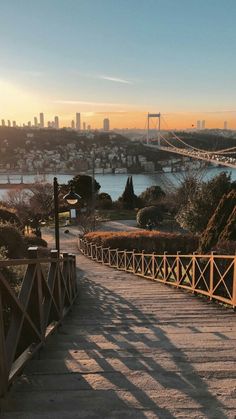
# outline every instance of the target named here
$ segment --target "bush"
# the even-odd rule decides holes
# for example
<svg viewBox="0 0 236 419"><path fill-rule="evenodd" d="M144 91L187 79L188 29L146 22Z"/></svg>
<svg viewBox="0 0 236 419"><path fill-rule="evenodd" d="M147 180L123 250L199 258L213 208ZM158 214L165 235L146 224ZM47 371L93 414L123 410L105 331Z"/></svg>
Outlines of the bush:
<svg viewBox="0 0 236 419"><path fill-rule="evenodd" d="M152 205L154 204L162 198L166 197L165 196L165 193L160 186L153 186L149 187L143 192L139 195L139 197L144 204L145 205L150 204L148 205Z"/></svg>
<svg viewBox="0 0 236 419"><path fill-rule="evenodd" d="M141 251L143 250L147 253L156 252L154 253L162 254L166 251L170 254L175 254L179 251L186 254L191 253L197 249L198 245L198 240L196 237L189 234L177 234L154 231L137 230L133 232L93 232L89 233L84 236L85 239L99 246L108 247L115 249L123 250L125 249L130 251L134 250Z"/></svg>
<svg viewBox="0 0 236 419"><path fill-rule="evenodd" d="M97 208L102 209L111 209L112 207L112 199L110 195L106 193L99 193L97 199Z"/></svg>
<svg viewBox="0 0 236 419"><path fill-rule="evenodd" d="M143 228L147 226L147 225L151 223L154 226L158 225L158 222L162 221L162 218L163 220L161 209L156 206L148 206L150 207L145 207L141 209L138 211L136 219L137 223L138 226Z"/></svg>
<svg viewBox="0 0 236 419"><path fill-rule="evenodd" d="M47 247L47 242L43 239L34 235L28 235L30 236L25 236L24 239L26 246L27 247L33 246L42 247Z"/></svg>
<svg viewBox="0 0 236 419"><path fill-rule="evenodd" d="M0 247L5 247L7 252L7 257L10 258L20 258L24 257L26 249L26 245L25 244L24 239L20 231L14 226L10 224L0 224Z"/></svg>
<svg viewBox="0 0 236 419"><path fill-rule="evenodd" d="M3 223L8 223L17 225L19 228L21 225L21 223L15 211L11 209L7 208L3 206L0 206L0 222Z"/></svg>

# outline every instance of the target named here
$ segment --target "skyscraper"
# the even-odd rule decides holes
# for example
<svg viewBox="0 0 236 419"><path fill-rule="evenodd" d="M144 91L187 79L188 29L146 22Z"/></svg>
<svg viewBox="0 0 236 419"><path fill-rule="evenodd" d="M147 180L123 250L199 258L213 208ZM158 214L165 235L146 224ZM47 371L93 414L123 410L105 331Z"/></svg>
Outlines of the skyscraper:
<svg viewBox="0 0 236 419"><path fill-rule="evenodd" d="M105 131L109 131L110 127L110 122L108 118L105 118L103 121L103 130Z"/></svg>
<svg viewBox="0 0 236 419"><path fill-rule="evenodd" d="M71 122L71 128L74 129L75 129L75 121L73 119Z"/></svg>
<svg viewBox="0 0 236 419"><path fill-rule="evenodd" d="M38 121L37 117L34 117L34 127L38 127Z"/></svg>
<svg viewBox="0 0 236 419"><path fill-rule="evenodd" d="M224 130L227 130L228 128L228 122L226 121L224 121Z"/></svg>
<svg viewBox="0 0 236 419"><path fill-rule="evenodd" d="M42 113L40 113L39 117L40 115L40 125L39 123L40 127L40 128L44 128L44 114Z"/></svg>
<svg viewBox="0 0 236 419"><path fill-rule="evenodd" d="M1 123L2 127L5 127L5 120L3 119L2 118Z"/></svg>
<svg viewBox="0 0 236 419"><path fill-rule="evenodd" d="M57 116L55 116L54 121L54 127L57 129L59 129L59 117Z"/></svg>
<svg viewBox="0 0 236 419"><path fill-rule="evenodd" d="M83 129L85 132L86 128L86 124L87 123L83 122Z"/></svg>
<svg viewBox="0 0 236 419"><path fill-rule="evenodd" d="M76 113L76 130L80 131L78 130L80 130L80 126L81 122L80 113Z"/></svg>
<svg viewBox="0 0 236 419"><path fill-rule="evenodd" d="M202 120L202 123L201 128L204 129L205 129L205 120Z"/></svg>
<svg viewBox="0 0 236 419"><path fill-rule="evenodd" d="M200 130L201 128L201 122L199 119L197 122L197 130Z"/></svg>
<svg viewBox="0 0 236 419"><path fill-rule="evenodd" d="M8 127L11 127L11 122L12 121L8 120Z"/></svg>

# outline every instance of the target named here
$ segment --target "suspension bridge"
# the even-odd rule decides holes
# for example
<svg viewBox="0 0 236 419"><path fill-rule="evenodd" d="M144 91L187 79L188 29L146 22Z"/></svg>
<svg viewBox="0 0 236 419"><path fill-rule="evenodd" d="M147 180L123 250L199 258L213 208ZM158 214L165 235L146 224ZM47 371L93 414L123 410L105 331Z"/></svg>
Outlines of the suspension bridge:
<svg viewBox="0 0 236 419"><path fill-rule="evenodd" d="M187 143L179 137L176 133L172 131L168 131L167 138L161 134L161 113L154 114L152 113L148 113L147 118L147 132L146 137L143 141L144 146L152 149L157 151L159 150L176 154L199 160L203 160L212 164L221 165L235 169L236 169L236 146L228 148L217 150L206 150L195 147ZM158 120L158 125L156 131L156 135L152 136L150 134L150 122L153 118Z"/></svg>

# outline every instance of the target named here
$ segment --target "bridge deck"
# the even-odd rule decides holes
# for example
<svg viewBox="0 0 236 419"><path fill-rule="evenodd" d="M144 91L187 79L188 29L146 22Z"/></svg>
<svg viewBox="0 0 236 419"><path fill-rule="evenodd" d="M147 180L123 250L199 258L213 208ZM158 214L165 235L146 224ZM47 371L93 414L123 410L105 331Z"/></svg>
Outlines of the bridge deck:
<svg viewBox="0 0 236 419"><path fill-rule="evenodd" d="M46 346L42 351L40 358L30 362L24 373L13 386L2 406L1 419L29 419L119 418L212 418L217 419L234 418L236 413L236 345L235 314L230 310L224 309L181 291L91 262L82 256L78 256L80 278L80 295L71 315L67 318L57 334L50 337Z"/></svg>

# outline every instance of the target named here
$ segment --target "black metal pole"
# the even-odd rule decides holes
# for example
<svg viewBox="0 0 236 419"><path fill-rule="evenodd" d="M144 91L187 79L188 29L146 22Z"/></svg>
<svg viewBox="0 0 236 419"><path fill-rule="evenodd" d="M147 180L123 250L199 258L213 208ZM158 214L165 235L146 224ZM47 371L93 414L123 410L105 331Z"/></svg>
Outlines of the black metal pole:
<svg viewBox="0 0 236 419"><path fill-rule="evenodd" d="M59 190L58 185L57 179L58 178L54 177L54 183L53 181L54 191L54 214L55 232L55 240L56 250L58 251L58 255L60 253L60 249L59 232L59 213L58 194Z"/></svg>

